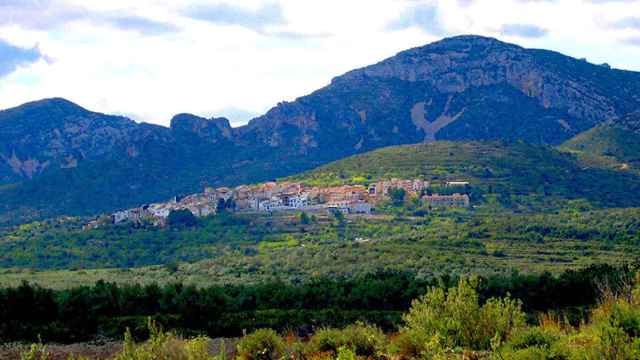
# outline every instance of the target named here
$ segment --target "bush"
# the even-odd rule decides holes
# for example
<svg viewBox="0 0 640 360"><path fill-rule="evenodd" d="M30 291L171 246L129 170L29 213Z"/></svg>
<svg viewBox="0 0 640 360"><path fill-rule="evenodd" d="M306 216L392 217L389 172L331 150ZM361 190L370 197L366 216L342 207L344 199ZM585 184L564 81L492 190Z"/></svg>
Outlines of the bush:
<svg viewBox="0 0 640 360"><path fill-rule="evenodd" d="M375 358L380 357L386 346L386 337L380 329L374 326L359 323L357 324L348 326L343 330L347 343L348 348L354 351L357 356L363 356L369 358Z"/></svg>
<svg viewBox="0 0 640 360"><path fill-rule="evenodd" d="M518 360L550 360L555 358L550 355L548 348L539 347L533 346L535 347L529 347L512 352L505 356L503 355L503 359Z"/></svg>
<svg viewBox="0 0 640 360"><path fill-rule="evenodd" d="M401 359L417 358L421 355L426 339L421 339L417 337L422 334L415 332L403 331L391 340L389 351L392 354Z"/></svg>
<svg viewBox="0 0 640 360"><path fill-rule="evenodd" d="M21 354L21 360L48 360L51 355L47 350L46 346L40 343L30 345L29 350Z"/></svg>
<svg viewBox="0 0 640 360"><path fill-rule="evenodd" d="M608 324L616 327L620 327L628 336L635 337L640 336L640 309L637 305L624 301L619 300L611 304L603 304L594 311L594 321Z"/></svg>
<svg viewBox="0 0 640 360"><path fill-rule="evenodd" d="M356 360L356 356L354 352L348 348L344 346L343 346L338 349L337 358L337 360Z"/></svg>
<svg viewBox="0 0 640 360"><path fill-rule="evenodd" d="M239 359L246 360L267 360L278 359L284 354L285 346L283 339L274 331L270 329L259 329L243 338L237 345L237 355Z"/></svg>
<svg viewBox="0 0 640 360"><path fill-rule="evenodd" d="M308 351L320 353L328 352L334 354L338 354L340 348L346 348L353 352L355 355L370 358L377 358L381 356L386 346L386 338L383 332L377 327L360 323L348 326L343 329L324 329L320 330L311 338Z"/></svg>
<svg viewBox="0 0 640 360"><path fill-rule="evenodd" d="M211 340L208 338L200 336L202 337L197 337L186 342L184 346L184 349L188 360L223 360L223 356L217 359L214 358L209 355L209 349ZM224 353L224 343L221 352Z"/></svg>
<svg viewBox="0 0 640 360"><path fill-rule="evenodd" d="M338 349L342 346L346 344L347 341L345 336L341 330L335 329L326 328L319 330L314 334L310 340L309 347L309 352L328 352L336 354Z"/></svg>
<svg viewBox="0 0 640 360"><path fill-rule="evenodd" d="M526 317L523 311L521 301L508 298L491 298L481 307L478 321L476 328L475 337L472 342L479 349L487 349L492 346L497 346L501 344L506 340L513 330L521 328L526 325Z"/></svg>
<svg viewBox="0 0 640 360"><path fill-rule="evenodd" d="M445 290L438 288L433 288L421 298L413 301L409 313L404 316L405 326L402 330L402 347L398 351L407 353L416 352L420 353L426 351L425 344L439 344L446 349L453 349L459 347L476 350L487 350L502 343L514 329L524 326L525 322L525 315L521 309L521 302L507 298L503 299L489 299L485 305L480 306L477 290L477 280L461 279L456 287Z"/></svg>
<svg viewBox="0 0 640 360"><path fill-rule="evenodd" d="M506 345L514 350L527 349L525 348L534 347L549 348L563 335L558 332L547 329L544 329L540 327L533 327L531 328L521 329L513 333Z"/></svg>
<svg viewBox="0 0 640 360"><path fill-rule="evenodd" d="M123 349L120 353L115 356L114 360L145 360L160 359L183 360L217 360L208 354L209 342L209 338L199 337L189 340L183 340L170 333L163 332L153 321L149 320L150 339L144 343L136 344L129 330L125 334Z"/></svg>

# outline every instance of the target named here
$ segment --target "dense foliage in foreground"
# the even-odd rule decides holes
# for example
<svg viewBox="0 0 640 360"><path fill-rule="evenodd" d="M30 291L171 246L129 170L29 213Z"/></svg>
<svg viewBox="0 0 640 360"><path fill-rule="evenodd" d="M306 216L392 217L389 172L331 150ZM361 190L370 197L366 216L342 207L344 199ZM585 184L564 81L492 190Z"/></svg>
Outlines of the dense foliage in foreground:
<svg viewBox="0 0 640 360"><path fill-rule="evenodd" d="M450 287L430 287L424 294L412 301L410 308L402 317L402 325L389 337L379 327L359 322L339 328L320 328L309 336L300 337L290 331L285 339L272 329L258 329L240 339L231 354L241 360L299 359L529 359L556 360L601 359L622 360L640 359L640 288L630 279L617 288L603 287L597 304L589 310L588 316L577 327L551 313L541 315L532 323L527 323L522 301L509 296L481 299L478 278L463 278ZM215 354L211 349L211 340L201 336L189 339L160 331L156 323L149 319L150 340L137 344L127 329L122 351L114 357L118 360L166 359L189 360L223 360L228 357L225 345ZM31 349L23 354L23 359L46 359L47 351L43 345L33 345Z"/></svg>
<svg viewBox="0 0 640 360"><path fill-rule="evenodd" d="M457 279L451 277L429 280L421 280L407 273L381 273L352 279L333 279L319 278L297 285L289 285L279 282L248 286L219 286L199 289L192 286L173 285L123 286L101 282L94 286L55 291L25 284L16 288L0 289L0 341L35 340L40 336L44 341L72 342L88 340L99 335L117 337L129 326L135 336L145 336L146 318L150 317L167 328L178 330L185 334L202 333L211 336L238 336L246 330L268 327L279 331L295 329L302 334L323 326L344 326L359 320L374 324L385 330L395 330L400 322L400 314L408 309L412 300L421 296L431 287L444 288L456 283ZM595 304L598 294L597 284L603 283L618 288L629 275L629 268L614 268L607 266L593 266L580 271L569 271L557 277L548 274L534 275L520 275L515 273L508 277L494 277L480 279L477 287L479 299L484 303L489 297L509 295L526 303L524 310L531 315L538 311L557 310L573 321L582 318L585 307Z"/></svg>

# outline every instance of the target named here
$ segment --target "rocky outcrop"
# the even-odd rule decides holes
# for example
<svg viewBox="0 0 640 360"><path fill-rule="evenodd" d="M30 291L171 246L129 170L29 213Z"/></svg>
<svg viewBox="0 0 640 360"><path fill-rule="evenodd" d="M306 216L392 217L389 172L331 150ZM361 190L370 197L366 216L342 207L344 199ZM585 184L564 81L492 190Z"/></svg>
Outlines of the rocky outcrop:
<svg viewBox="0 0 640 360"><path fill-rule="evenodd" d="M179 136L197 136L197 137L214 143L225 139L230 140L232 136L232 129L229 120L225 118L216 118L208 119L189 114L180 114L173 117L170 124L170 128L173 133Z"/></svg>
<svg viewBox="0 0 640 360"><path fill-rule="evenodd" d="M0 112L0 160L6 162L12 171L13 179L32 178L49 169L76 167L79 161L88 158L98 158L112 155L117 148L128 142L138 126L132 121L122 117L104 115L88 111L66 100L55 98L29 103L18 107ZM6 179L10 174L2 174Z"/></svg>

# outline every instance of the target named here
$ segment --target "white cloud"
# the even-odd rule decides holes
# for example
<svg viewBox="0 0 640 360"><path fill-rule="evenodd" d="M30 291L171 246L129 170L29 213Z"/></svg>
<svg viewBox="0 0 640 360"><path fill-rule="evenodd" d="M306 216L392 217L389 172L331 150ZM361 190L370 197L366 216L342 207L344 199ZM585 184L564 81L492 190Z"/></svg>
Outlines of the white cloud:
<svg viewBox="0 0 640 360"><path fill-rule="evenodd" d="M194 0L171 2L159 0L24 0L0 0L0 39L22 49L35 49L50 61L24 62L0 78L0 109L40 98L59 96L67 98L93 110L110 113L131 114L135 119L167 125L173 114L184 112L205 116L228 116L245 122L250 115L262 113L279 101L295 99L329 83L331 78L354 68L377 62L404 49L425 44L443 36L472 33L493 36L528 47L549 48L598 63L607 62L615 67L640 70L640 30L633 26L610 26L614 24L635 24L629 16L640 13L640 2L575 0L537 1L507 0L500 1L470 0L326 0L321 2L309 0L270 0L216 1ZM544 36L535 36L535 29L545 30Z"/></svg>

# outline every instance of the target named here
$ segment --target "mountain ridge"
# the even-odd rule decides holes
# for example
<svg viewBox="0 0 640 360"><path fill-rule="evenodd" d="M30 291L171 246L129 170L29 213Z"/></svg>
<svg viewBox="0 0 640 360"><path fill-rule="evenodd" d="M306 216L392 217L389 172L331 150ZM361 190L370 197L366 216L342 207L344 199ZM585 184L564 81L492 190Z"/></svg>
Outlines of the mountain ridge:
<svg viewBox="0 0 640 360"><path fill-rule="evenodd" d="M546 50L528 49L494 39L476 36L460 36L407 50L375 64L348 72L333 79L329 85L289 102L282 102L244 126L233 128L225 118L207 119L190 114L177 114L168 127L134 122L123 117L94 113L60 98L47 99L0 112L0 195L7 200L1 207L0 214L8 214L25 207L40 214L95 212L161 199L168 194L194 191L206 185L233 185L267 180L304 171L338 159L388 146L444 140L502 140L557 145L584 131L640 110L640 73L606 68ZM43 199L55 200L60 209L43 203Z"/></svg>

